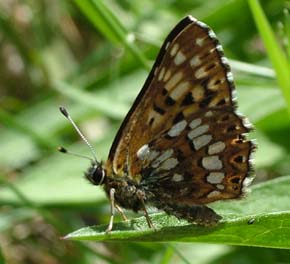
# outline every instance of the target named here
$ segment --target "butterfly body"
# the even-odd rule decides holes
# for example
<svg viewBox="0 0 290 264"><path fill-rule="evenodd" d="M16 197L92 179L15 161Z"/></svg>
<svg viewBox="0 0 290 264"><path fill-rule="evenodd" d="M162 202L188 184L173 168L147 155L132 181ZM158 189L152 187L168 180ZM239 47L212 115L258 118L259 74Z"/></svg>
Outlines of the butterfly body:
<svg viewBox="0 0 290 264"><path fill-rule="evenodd" d="M114 177L107 177L107 181L105 183L104 187L105 191L109 197L110 190L113 189L111 188L115 189L115 202L123 208L132 210L135 212L137 212L143 209L143 207L142 203L140 199L141 196L145 198L145 193L141 186L138 185L131 180L125 177L124 177L117 179Z"/></svg>
<svg viewBox="0 0 290 264"><path fill-rule="evenodd" d="M112 145L107 162L103 165L96 162L86 173L86 177L94 184L103 186L111 201L111 206L117 205L135 211L144 211L149 225L150 220L146 210L146 205L151 205L179 218L205 225L215 224L221 217L205 205L218 200L241 198L245 192L244 187L249 183L251 168L251 155L255 145L244 136L252 129L245 118L236 113L235 92L232 74L222 49L214 33L207 25L189 16L178 23L166 39L161 49L154 65L142 89L122 124Z"/></svg>
<svg viewBox="0 0 290 264"><path fill-rule="evenodd" d="M203 225L212 225L217 223L222 218L211 209L205 206L195 205L191 202L190 206L186 204L180 205L176 204L174 200L168 199L168 195L162 195L162 193L158 193L158 189L154 190L154 186L152 186L145 180L140 183L134 182L127 177L105 176L100 183L100 175L105 175L105 171L100 164L93 164L85 175L92 184L97 185L103 185L107 195L111 200L111 190L114 190L114 206L120 206L123 208L133 210L134 212L145 211L146 216L148 217L145 205L153 206L179 218L183 219ZM145 171L144 177L149 176ZM151 225L150 219L147 224ZM110 227L108 231L112 230Z"/></svg>

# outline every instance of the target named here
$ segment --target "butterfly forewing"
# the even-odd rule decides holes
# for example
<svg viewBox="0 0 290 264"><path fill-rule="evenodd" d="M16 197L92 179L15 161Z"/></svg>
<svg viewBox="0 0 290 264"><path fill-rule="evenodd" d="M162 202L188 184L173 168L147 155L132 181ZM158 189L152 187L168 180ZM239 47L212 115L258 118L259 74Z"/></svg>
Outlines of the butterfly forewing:
<svg viewBox="0 0 290 264"><path fill-rule="evenodd" d="M120 177L125 176L151 191L158 199L169 199L176 204L204 204L216 200L234 198L239 197L242 193L243 184L250 171L250 157L253 147L251 142L246 140L243 134L249 131L242 118L234 112L235 108L233 97L234 87L231 73L221 47L212 30L207 26L191 17L186 17L174 28L165 41L150 74L146 81L144 86L124 121L112 146L106 168L108 175L113 174Z"/></svg>

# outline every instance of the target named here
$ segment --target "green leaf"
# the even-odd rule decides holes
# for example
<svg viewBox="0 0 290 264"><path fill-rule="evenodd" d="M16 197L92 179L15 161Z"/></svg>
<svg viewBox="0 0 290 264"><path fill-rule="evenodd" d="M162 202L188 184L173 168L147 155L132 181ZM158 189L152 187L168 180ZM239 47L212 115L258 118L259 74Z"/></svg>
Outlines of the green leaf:
<svg viewBox="0 0 290 264"><path fill-rule="evenodd" d="M272 166L280 160L282 160L284 156L285 157L287 153L284 148L280 145L275 143L268 138L261 130L256 129L251 135L252 138L257 139L257 146L258 146L254 154L256 168L263 168Z"/></svg>
<svg viewBox="0 0 290 264"><path fill-rule="evenodd" d="M2 253L2 251L0 248L0 264L5 264L6 262Z"/></svg>
<svg viewBox="0 0 290 264"><path fill-rule="evenodd" d="M67 235L64 239L83 240L108 241L134 241L161 242L168 241L199 242L236 245L253 246L276 248L290 248L289 231L290 233L290 199L289 192L290 176L283 177L259 184L253 187L253 191L247 198L240 200L216 202L212 207L223 216L223 220L215 227L201 227L162 213L151 214L150 216L155 226L155 230L148 228L146 221L143 217L136 218L126 222L116 223L112 232L108 234L105 233L106 225L87 227L81 229Z"/></svg>
<svg viewBox="0 0 290 264"><path fill-rule="evenodd" d="M290 115L290 74L289 76L290 66L289 61L287 61L286 56L276 40L274 32L271 27L268 21L258 0L248 0L256 25L262 38L270 60L276 73L278 82L281 90L287 103L288 112Z"/></svg>
<svg viewBox="0 0 290 264"><path fill-rule="evenodd" d="M285 109L285 103L281 95L281 93L275 86L274 88L270 87L266 89L262 87L256 86L257 87L249 86L244 86L240 85L238 89L238 99L241 111L249 117L250 121L256 123L273 113L279 111L277 110ZM255 98L255 100L249 100L249 98Z"/></svg>

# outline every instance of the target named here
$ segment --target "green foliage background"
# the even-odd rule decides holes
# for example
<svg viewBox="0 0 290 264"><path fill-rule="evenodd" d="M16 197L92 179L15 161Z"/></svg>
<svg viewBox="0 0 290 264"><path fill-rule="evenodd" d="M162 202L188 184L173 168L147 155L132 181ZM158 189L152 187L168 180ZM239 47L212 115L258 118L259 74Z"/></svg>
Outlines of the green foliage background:
<svg viewBox="0 0 290 264"><path fill-rule="evenodd" d="M0 263L199 263L290 263L290 219L289 177L290 165L290 78L289 53L290 26L288 10L290 3L286 1L261 0L262 13L257 0L193 0L150 0L144 1L122 0L76 0L72 1L42 0L13 1L3 0L0 4L0 175L1 182L0 197ZM163 40L172 27L188 13L210 25L217 35L231 64L236 82L240 111L247 116L257 129L250 135L258 141L258 149L255 156L256 176L252 194L243 200L217 203L212 206L224 216L224 220L215 230L200 228L158 213L152 216L158 228L157 233L147 229L143 219L127 211L132 221L115 225L116 231L108 236L103 233L105 226L75 230L95 224L107 224L109 219L109 205L101 189L88 184L82 177L83 171L89 166L88 161L56 152L57 145L63 145L73 152L90 155L88 150L58 110L58 105L65 105L96 149L99 158L105 160L116 131L142 85ZM67 238L82 240L78 242L58 239L68 234ZM109 244L106 240L124 241ZM96 240L104 242L88 242L83 240ZM183 240L190 243L177 243Z"/></svg>

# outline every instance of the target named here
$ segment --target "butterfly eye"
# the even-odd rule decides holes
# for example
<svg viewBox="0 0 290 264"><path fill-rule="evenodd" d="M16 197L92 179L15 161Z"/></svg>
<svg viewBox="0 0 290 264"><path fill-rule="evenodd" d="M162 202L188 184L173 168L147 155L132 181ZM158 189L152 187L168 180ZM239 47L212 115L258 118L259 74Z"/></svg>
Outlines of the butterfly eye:
<svg viewBox="0 0 290 264"><path fill-rule="evenodd" d="M106 176L105 170L103 169L101 164L93 164L88 170L85 174L85 177L94 185L102 185Z"/></svg>

